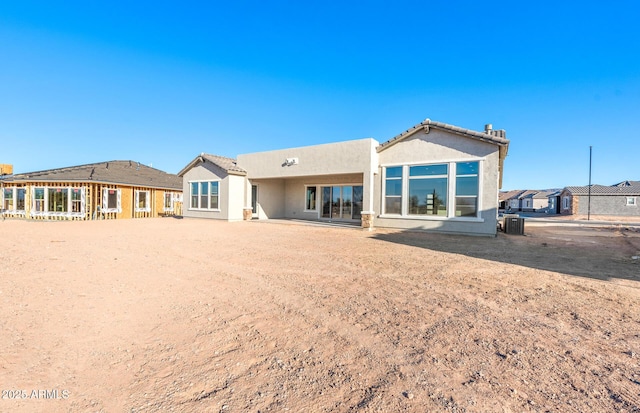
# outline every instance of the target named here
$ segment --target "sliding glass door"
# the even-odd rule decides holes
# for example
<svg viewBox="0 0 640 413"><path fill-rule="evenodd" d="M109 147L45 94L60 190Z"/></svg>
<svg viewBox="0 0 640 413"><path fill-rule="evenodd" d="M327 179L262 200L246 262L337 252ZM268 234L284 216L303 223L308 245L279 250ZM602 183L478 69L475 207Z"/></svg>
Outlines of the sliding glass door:
<svg viewBox="0 0 640 413"><path fill-rule="evenodd" d="M363 198L363 186L350 186L325 186L321 187L322 203L322 207L321 218L353 220L360 219L361 215Z"/></svg>

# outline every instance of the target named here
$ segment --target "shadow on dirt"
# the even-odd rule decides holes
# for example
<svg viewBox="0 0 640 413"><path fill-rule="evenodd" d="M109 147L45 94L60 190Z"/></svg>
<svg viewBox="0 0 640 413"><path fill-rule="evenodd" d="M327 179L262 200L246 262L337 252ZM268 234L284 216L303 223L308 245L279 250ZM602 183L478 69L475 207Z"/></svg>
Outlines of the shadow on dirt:
<svg viewBox="0 0 640 413"><path fill-rule="evenodd" d="M640 230L607 227L600 228L530 227L525 230L525 235L510 235L499 232L496 238L488 238L432 233L421 231L381 232L373 235L373 239L459 255L517 265L575 276L604 280L619 279L640 281Z"/></svg>

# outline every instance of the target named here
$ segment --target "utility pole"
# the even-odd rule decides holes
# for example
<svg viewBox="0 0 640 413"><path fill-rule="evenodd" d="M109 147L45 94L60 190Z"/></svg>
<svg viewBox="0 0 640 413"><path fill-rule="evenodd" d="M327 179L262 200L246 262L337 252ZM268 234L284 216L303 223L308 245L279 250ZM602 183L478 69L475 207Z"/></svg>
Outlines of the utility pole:
<svg viewBox="0 0 640 413"><path fill-rule="evenodd" d="M591 181L592 161L592 146L590 146L589 167L589 174L588 195L588 220L590 220L590 214L591 194Z"/></svg>

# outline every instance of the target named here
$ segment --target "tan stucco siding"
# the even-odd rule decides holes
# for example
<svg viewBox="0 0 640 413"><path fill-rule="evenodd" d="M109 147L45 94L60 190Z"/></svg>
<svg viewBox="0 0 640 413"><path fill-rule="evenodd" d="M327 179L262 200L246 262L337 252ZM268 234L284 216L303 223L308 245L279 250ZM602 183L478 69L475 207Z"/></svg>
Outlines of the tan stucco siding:
<svg viewBox="0 0 640 413"><path fill-rule="evenodd" d="M183 216L187 217L202 218L208 218L225 220L229 219L229 175L224 171L208 163L201 163L185 173L183 177L183 191L184 197ZM208 210L196 209L191 207L191 189L190 184L195 181L219 181L219 210Z"/></svg>
<svg viewBox="0 0 640 413"><path fill-rule="evenodd" d="M247 171L247 176L254 179L283 178L337 174L360 173L371 170L371 155L378 144L374 139L362 139L358 140L272 151L238 155L237 160L238 166ZM284 161L296 158L297 164L287 166Z"/></svg>
<svg viewBox="0 0 640 413"><path fill-rule="evenodd" d="M413 229L425 229L445 232L464 233L483 235L495 235L496 231L498 200L498 165L499 159L498 146L449 133L432 129L431 133L420 132L379 152L380 167L375 179L375 197L374 202L376 215L374 226ZM386 215L381 216L383 198L383 167L401 165L461 162L467 161L480 161L480 166L479 187L480 185L479 201L480 213L478 219L470 219L450 217L431 218L427 217L390 217ZM449 203L453 194L449 193L448 198ZM449 180L456 178L450 175Z"/></svg>

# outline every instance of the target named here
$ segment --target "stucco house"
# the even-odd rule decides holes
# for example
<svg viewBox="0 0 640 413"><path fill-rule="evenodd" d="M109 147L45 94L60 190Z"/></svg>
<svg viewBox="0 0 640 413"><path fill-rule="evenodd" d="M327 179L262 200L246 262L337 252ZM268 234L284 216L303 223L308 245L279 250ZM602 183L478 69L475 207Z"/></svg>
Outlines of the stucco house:
<svg viewBox="0 0 640 413"><path fill-rule="evenodd" d="M182 207L182 179L175 175L132 161L109 161L90 164L3 176L0 180L0 209L5 217L48 220L75 220L135 218L156 217L162 215L180 215Z"/></svg>
<svg viewBox="0 0 640 413"><path fill-rule="evenodd" d="M499 209L507 211L520 211L520 201L519 196L525 192L524 190L512 190L510 191L503 191L499 192Z"/></svg>
<svg viewBox="0 0 640 413"><path fill-rule="evenodd" d="M482 133L427 119L381 144L372 138L238 155L236 159L202 153L177 174L183 178L183 190L187 199L182 216L230 220L282 218L352 222L365 228L386 227L484 235L496 235L498 192L502 182L503 164L509 144L504 130L493 130L489 124Z"/></svg>
<svg viewBox="0 0 640 413"><path fill-rule="evenodd" d="M637 205L640 200L640 181L625 181L610 186L592 185L589 192L589 186L573 186L565 187L559 195L560 203L560 214L569 215L601 215L635 217L640 217L640 207Z"/></svg>

